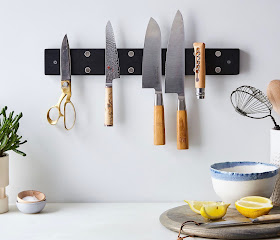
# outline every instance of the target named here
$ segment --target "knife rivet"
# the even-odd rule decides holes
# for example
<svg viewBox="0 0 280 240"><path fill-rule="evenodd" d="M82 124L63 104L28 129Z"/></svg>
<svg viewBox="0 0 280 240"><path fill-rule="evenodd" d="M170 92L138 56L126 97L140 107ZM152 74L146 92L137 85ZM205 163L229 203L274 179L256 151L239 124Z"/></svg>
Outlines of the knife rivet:
<svg viewBox="0 0 280 240"><path fill-rule="evenodd" d="M216 73L220 73L222 69L220 68L222 67L216 67L215 70Z"/></svg>
<svg viewBox="0 0 280 240"><path fill-rule="evenodd" d="M215 54L216 57L220 57L222 55L221 51L216 51Z"/></svg>
<svg viewBox="0 0 280 240"><path fill-rule="evenodd" d="M91 54L90 51L85 51L84 54L85 57L90 57Z"/></svg>
<svg viewBox="0 0 280 240"><path fill-rule="evenodd" d="M132 74L133 72L134 74L134 68L133 67L129 67L128 70L128 72Z"/></svg>
<svg viewBox="0 0 280 240"><path fill-rule="evenodd" d="M91 72L91 68L90 67L86 67L85 69L85 73L90 73Z"/></svg>
<svg viewBox="0 0 280 240"><path fill-rule="evenodd" d="M65 82L61 85L64 87L68 87L68 83L66 82Z"/></svg>
<svg viewBox="0 0 280 240"><path fill-rule="evenodd" d="M55 61L54 59L53 64L55 64L56 66L57 62L56 59Z"/></svg>
<svg viewBox="0 0 280 240"><path fill-rule="evenodd" d="M129 57L133 57L134 55L134 51L129 51L128 54Z"/></svg>

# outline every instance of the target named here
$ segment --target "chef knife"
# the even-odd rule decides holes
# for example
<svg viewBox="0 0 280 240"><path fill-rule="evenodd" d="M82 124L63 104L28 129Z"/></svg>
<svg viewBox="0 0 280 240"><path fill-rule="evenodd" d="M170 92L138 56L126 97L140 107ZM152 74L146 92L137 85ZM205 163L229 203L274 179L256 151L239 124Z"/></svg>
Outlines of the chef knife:
<svg viewBox="0 0 280 240"><path fill-rule="evenodd" d="M154 118L154 145L165 145L165 133L164 114L164 110L162 94L162 86L161 77L162 73L161 64L161 34L159 26L156 21L151 17L146 31L143 56L142 73L142 88L155 88Z"/></svg>
<svg viewBox="0 0 280 240"><path fill-rule="evenodd" d="M205 44L203 43L196 42L193 44L195 56L195 83L196 93L197 99L204 99L205 97L205 72L206 74L205 65Z"/></svg>
<svg viewBox="0 0 280 240"><path fill-rule="evenodd" d="M119 63L118 55L112 26L109 20L106 26L106 39L105 60L106 84L105 85L105 120L104 125L107 126L113 126L113 92L112 83L113 79L120 78L120 74Z"/></svg>
<svg viewBox="0 0 280 240"><path fill-rule="evenodd" d="M248 218L242 218L242 220L241 221L235 220L226 221L218 222L207 223L203 224L205 227L206 228L215 228L228 227L235 226L250 225L255 224L274 223L279 223L280 221L280 214L273 214L271 215L265 215L254 219Z"/></svg>
<svg viewBox="0 0 280 240"><path fill-rule="evenodd" d="M177 149L188 149L189 147L188 137L187 116L186 108L185 103L184 84L185 74L185 46L184 27L183 18L181 12L177 11L175 18L172 25L171 32L167 49L166 62L165 93L177 93L178 95L177 123Z"/></svg>

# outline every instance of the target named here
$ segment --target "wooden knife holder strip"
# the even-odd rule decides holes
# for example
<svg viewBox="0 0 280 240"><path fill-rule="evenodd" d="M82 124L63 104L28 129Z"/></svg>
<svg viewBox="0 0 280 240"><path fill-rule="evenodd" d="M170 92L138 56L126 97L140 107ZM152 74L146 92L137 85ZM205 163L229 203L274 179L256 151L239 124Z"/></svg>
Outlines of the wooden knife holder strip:
<svg viewBox="0 0 280 240"><path fill-rule="evenodd" d="M105 49L71 49L71 69L72 75L105 75ZM239 49L214 49L206 49L205 53L206 57L206 75L235 75L239 74L239 69L240 53ZM120 65L120 75L142 75L142 65L143 49L118 49ZM60 75L60 49L45 49L45 75ZM194 50L193 48L187 48L185 54L185 69L186 75L194 75L193 71L195 59L193 54ZM162 74L165 74L166 49L162 49Z"/></svg>

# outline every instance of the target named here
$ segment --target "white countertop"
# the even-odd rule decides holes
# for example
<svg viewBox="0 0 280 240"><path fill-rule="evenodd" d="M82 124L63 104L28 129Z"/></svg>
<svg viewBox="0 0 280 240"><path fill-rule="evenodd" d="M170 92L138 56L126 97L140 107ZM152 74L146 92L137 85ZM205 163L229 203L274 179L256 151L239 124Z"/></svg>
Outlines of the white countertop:
<svg viewBox="0 0 280 240"><path fill-rule="evenodd" d="M72 240L155 240L177 240L177 233L171 231L162 226L159 221L159 217L165 210L184 204L182 203L47 203L45 209L39 214L24 214L18 211L15 205L11 205L8 213L0 214L0 233L1 239L10 240L20 239L37 240L65 240L63 239ZM203 239L201 238L186 238L189 239Z"/></svg>

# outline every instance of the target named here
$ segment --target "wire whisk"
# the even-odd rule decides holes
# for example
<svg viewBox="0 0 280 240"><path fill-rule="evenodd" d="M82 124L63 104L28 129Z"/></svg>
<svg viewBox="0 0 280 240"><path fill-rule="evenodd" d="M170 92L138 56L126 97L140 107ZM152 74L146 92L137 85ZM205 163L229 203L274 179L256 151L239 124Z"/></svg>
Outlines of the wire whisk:
<svg viewBox="0 0 280 240"><path fill-rule="evenodd" d="M275 126L274 129L280 130L279 126L276 122L274 118L271 114L271 111L273 107L268 98L263 92L258 89L255 88L250 86L241 86L236 89L236 90L232 92L231 97L231 101L233 106L238 113L244 116L255 119L262 119L270 116Z"/></svg>

